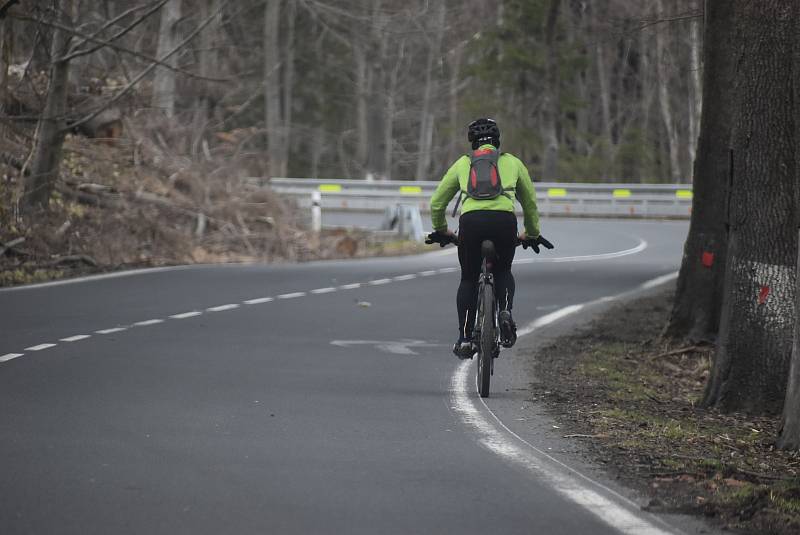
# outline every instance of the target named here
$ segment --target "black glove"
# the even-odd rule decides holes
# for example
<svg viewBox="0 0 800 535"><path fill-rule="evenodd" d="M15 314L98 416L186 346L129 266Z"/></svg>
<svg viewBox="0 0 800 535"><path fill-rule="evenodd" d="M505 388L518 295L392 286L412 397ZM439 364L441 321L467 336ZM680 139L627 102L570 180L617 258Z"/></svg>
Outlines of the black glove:
<svg viewBox="0 0 800 535"><path fill-rule="evenodd" d="M426 236L425 243L428 244L439 243L440 247L444 247L450 243L457 243L457 239L453 235L439 231L435 231Z"/></svg>
<svg viewBox="0 0 800 535"><path fill-rule="evenodd" d="M522 244L524 249L527 249L528 246L531 246L536 254L540 253L539 245L541 245L548 249L553 249L554 245L542 236L541 235L536 238L524 240Z"/></svg>

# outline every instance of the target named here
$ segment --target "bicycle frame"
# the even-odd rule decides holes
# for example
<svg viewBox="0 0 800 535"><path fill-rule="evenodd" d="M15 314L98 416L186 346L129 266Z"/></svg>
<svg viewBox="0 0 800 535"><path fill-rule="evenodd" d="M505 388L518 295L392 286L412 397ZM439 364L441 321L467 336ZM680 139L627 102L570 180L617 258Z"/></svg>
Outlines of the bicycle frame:
<svg viewBox="0 0 800 535"><path fill-rule="evenodd" d="M494 359L499 355L499 346L498 309L496 300L494 276L492 272L492 265L493 245L485 250L478 287L478 303L473 331L473 341L478 348L478 357L476 381L480 397L489 397L489 390L490 378L493 374ZM490 317L485 317L488 311Z"/></svg>

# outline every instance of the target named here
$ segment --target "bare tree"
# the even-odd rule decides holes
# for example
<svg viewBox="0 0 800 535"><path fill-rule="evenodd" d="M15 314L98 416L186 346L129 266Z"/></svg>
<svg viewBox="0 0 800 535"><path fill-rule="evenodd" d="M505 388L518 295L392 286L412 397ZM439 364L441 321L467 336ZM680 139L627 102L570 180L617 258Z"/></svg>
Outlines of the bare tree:
<svg viewBox="0 0 800 535"><path fill-rule="evenodd" d="M735 116L732 132L733 165L730 204L730 229L718 349L703 403L729 411L779 413L783 404L791 351L795 312L795 266L798 246L793 222L797 220L794 127L794 116L786 111L792 100L792 38L797 18L796 5L778 0L766 0L756 3L745 0L735 0L734 7L740 42L749 44L741 49L735 79L736 94L734 104Z"/></svg>
<svg viewBox="0 0 800 535"><path fill-rule="evenodd" d="M730 134L733 109L734 56L731 52L736 45L736 31L733 5L729 3L708 2L705 14L705 34L703 84L705 106L702 112L697 157L694 163L693 191L694 195L690 229L685 245L675 300L665 334L674 338L688 337L693 340L715 340L718 331L723 289L727 243L727 206L730 171Z"/></svg>
<svg viewBox="0 0 800 535"><path fill-rule="evenodd" d="M420 126L418 142L418 163L415 177L418 181L427 179L431 161L431 153L433 141L434 114L432 110L434 95L437 91L438 79L434 70L441 60L441 49L443 34L442 30L445 26L446 9L445 2L441 0L438 4L434 16L430 17L425 34L428 39L428 46L427 61L425 71L425 82L422 100L422 108L420 116Z"/></svg>
<svg viewBox="0 0 800 535"><path fill-rule="evenodd" d="M558 22L561 0L550 0L544 29L546 58L545 79L541 110L544 145L543 168L542 176L545 181L554 181L557 176L559 141L557 131L557 123L559 116L559 77L557 61L556 27Z"/></svg>
<svg viewBox="0 0 800 535"><path fill-rule="evenodd" d="M181 0L169 0L162 10L156 57L160 58L165 56L174 49L179 40L178 31L178 24L181 18ZM176 75L173 69L160 67L156 69L153 84L153 97L152 104L154 108L163 110L167 117L172 117L175 113L176 81ZM174 55L166 60L170 66L176 67L176 57Z"/></svg>
<svg viewBox="0 0 800 535"><path fill-rule="evenodd" d="M794 225L797 231L798 254L795 275L795 321L791 361L787 385L786 397L784 402L780 433L777 443L779 448L786 449L800 450L800 26L796 23L800 9L795 7L795 20L793 41L792 62L793 108L789 114L794 120L794 155L795 195L794 199L796 210Z"/></svg>
<svg viewBox="0 0 800 535"><path fill-rule="evenodd" d="M36 210L47 208L58 175L63 145L67 129L67 99L69 68L69 59L65 59L72 35L64 29L56 28L53 32L50 51L51 63L46 100L38 126L31 158L30 173L25 178L20 208L22 213L30 213ZM58 4L54 19L64 26L72 26L71 15L73 8L72 0L64 0Z"/></svg>

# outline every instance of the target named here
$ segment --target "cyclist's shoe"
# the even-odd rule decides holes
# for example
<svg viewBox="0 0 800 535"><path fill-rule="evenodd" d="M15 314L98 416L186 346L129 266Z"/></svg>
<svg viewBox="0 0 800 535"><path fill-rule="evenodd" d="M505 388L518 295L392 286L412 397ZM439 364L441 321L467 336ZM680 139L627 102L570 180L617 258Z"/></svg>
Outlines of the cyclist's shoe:
<svg viewBox="0 0 800 535"><path fill-rule="evenodd" d="M474 346L471 340L463 337L459 337L458 341L454 344L453 348L453 352L458 358L463 360L468 359L472 359L475 352Z"/></svg>
<svg viewBox="0 0 800 535"><path fill-rule="evenodd" d="M501 345L506 348L511 348L515 343L517 338L516 331L516 326L514 322L510 311L504 310L499 312L498 316L499 322Z"/></svg>

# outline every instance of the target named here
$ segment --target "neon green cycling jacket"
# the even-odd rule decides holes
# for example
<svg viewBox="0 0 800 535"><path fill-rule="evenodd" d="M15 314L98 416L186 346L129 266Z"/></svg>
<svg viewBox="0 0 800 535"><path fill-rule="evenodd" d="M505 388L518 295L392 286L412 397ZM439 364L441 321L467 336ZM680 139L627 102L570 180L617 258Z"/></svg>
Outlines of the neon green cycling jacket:
<svg viewBox="0 0 800 535"><path fill-rule="evenodd" d="M498 169L505 194L489 200L477 200L466 196L471 160L468 155L461 156L448 170L440 182L430 201L432 226L434 230L442 231L448 229L445 215L448 204L457 193L462 194L461 214L481 210L515 212L513 196L519 201L524 213L524 226L527 236L534 238L540 236L538 208L536 204L534 187L527 169L521 160L509 153L503 153L498 160ZM492 144L481 145L478 150L494 149Z"/></svg>

